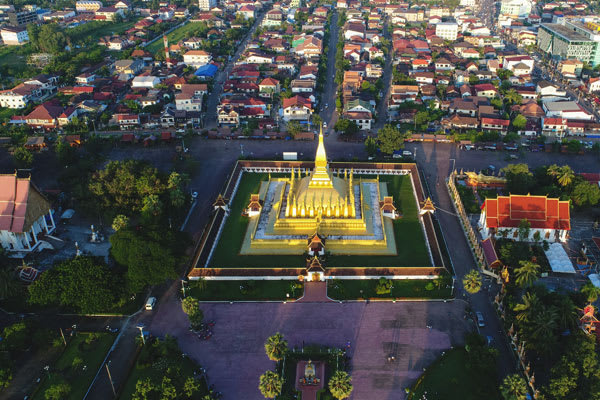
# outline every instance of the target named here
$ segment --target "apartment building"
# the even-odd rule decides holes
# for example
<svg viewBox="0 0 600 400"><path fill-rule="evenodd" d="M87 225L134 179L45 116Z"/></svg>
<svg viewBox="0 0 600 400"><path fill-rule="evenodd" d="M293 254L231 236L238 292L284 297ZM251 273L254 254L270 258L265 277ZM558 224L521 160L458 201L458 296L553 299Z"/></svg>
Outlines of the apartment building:
<svg viewBox="0 0 600 400"><path fill-rule="evenodd" d="M217 6L217 1L215 0L199 0L198 3L199 9L202 11L208 11Z"/></svg>
<svg viewBox="0 0 600 400"><path fill-rule="evenodd" d="M437 36L445 40L454 41L457 39L458 33L459 28L457 22L444 22L436 24L436 36Z"/></svg>
<svg viewBox="0 0 600 400"><path fill-rule="evenodd" d="M537 44L541 51L553 56L563 59L577 59L581 61L589 63L593 66L597 65L600 61L600 55L597 54L598 50L598 42L564 25L551 23L541 24L538 31ZM600 35L598 39L600 42Z"/></svg>
<svg viewBox="0 0 600 400"><path fill-rule="evenodd" d="M5 26L0 30L0 34L2 38L3 43L6 45L23 45L29 41L28 31L23 27L11 27Z"/></svg>

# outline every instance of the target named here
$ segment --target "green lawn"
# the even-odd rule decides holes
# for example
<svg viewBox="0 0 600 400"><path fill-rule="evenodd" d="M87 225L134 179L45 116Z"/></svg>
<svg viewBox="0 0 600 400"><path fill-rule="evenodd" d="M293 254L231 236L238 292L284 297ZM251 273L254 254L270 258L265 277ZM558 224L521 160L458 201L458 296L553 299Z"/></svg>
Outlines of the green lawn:
<svg viewBox="0 0 600 400"><path fill-rule="evenodd" d="M40 385L32 397L33 400L46 400L45 391L52 385L65 382L69 384L71 389L68 399L78 400L82 399L98 370L107 353L114 341L116 335L108 333L79 333L69 341L65 350L58 359L55 364L50 366L49 374L45 375ZM74 368L73 360L79 357L82 361L79 367ZM96 335L96 339L91 341L92 335ZM85 343L87 338L90 343Z"/></svg>
<svg viewBox="0 0 600 400"><path fill-rule="evenodd" d="M176 29L167 35L168 40L170 44L174 44L178 43L181 39L186 39L191 36L190 32L198 28L202 23L200 22L190 22ZM163 50L164 46L163 41L159 39L149 45L145 49L153 54Z"/></svg>
<svg viewBox="0 0 600 400"><path fill-rule="evenodd" d="M296 299L303 295L303 288L300 282L293 280L281 280L223 281L213 281L210 280L202 282L207 286L203 289L199 289L196 281L190 281L190 289L187 295L191 295L202 301L214 301L269 300L278 300L282 301L287 299L286 294L289 294L289 298ZM292 291L292 285L296 286Z"/></svg>
<svg viewBox="0 0 600 400"><path fill-rule="evenodd" d="M419 267L430 266L424 234L418 219L418 207L414 198L410 176L380 176L380 180L387 183L388 194L393 195L396 206L402 212L403 217L393 222L396 245L398 254L394 256L355 256L333 255L328 257L327 263L328 267ZM240 215L247 204L251 194L259 192L260 182L268 179L268 174L250 173L245 173L240 183L235 197L231 203L230 213L210 262L210 267L231 268L259 268L304 267L306 261L302 255L294 256L279 256L275 257L267 255L259 256L238 255L249 223L248 218ZM273 177L282 175L271 174Z"/></svg>
<svg viewBox="0 0 600 400"><path fill-rule="evenodd" d="M464 348L456 348L449 351L431 366L430 366L422 377L418 379L407 400L421 400L426 392L426 398L441 400L498 400L500 397L496 387L487 387L483 385L486 380L480 379L468 370L466 366L467 362L467 353Z"/></svg>
<svg viewBox="0 0 600 400"><path fill-rule="evenodd" d="M376 287L380 280L373 279L339 280L335 279L328 281L328 296L333 299L338 300L346 300L366 298L379 298L383 299L402 298L451 298L451 282L444 282L440 288L438 289L434 282L429 280L392 280L392 288L390 293L380 295L376 293Z"/></svg>

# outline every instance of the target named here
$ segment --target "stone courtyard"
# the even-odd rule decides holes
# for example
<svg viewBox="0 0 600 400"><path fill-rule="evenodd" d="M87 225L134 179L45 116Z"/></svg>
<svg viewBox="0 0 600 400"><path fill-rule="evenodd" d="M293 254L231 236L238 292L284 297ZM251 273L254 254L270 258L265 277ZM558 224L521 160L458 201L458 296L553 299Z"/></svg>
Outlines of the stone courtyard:
<svg viewBox="0 0 600 400"><path fill-rule="evenodd" d="M372 399L385 400L405 399L404 388L412 384L425 368L450 347L462 344L463 337L470 327L464 317L464 304L460 301L439 302L431 301L402 302L294 303L200 303L206 319L215 321L214 335L210 340L202 341L188 331L187 317L181 311L179 300L160 304L154 316L148 316L150 331L159 337L168 334L176 336L183 350L207 369L211 384L223 393L223 399L263 400L258 388L259 375L275 366L264 354L264 340L275 332L282 332L291 347L314 343L343 348L347 342L351 343L349 352L352 358L352 375L354 386L352 400ZM396 358L392 363L386 360L391 354Z"/></svg>

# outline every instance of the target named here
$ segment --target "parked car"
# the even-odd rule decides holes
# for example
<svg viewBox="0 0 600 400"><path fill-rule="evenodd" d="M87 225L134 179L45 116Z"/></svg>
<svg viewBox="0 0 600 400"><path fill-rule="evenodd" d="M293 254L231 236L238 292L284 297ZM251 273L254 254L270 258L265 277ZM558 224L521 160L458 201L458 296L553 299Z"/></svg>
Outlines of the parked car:
<svg viewBox="0 0 600 400"><path fill-rule="evenodd" d="M476 312L477 322L478 326L481 327L485 327L485 324L483 316L481 312Z"/></svg>
<svg viewBox="0 0 600 400"><path fill-rule="evenodd" d="M154 306L155 306L156 302L157 301L155 297L149 297L145 305L145 309L150 311L153 310Z"/></svg>

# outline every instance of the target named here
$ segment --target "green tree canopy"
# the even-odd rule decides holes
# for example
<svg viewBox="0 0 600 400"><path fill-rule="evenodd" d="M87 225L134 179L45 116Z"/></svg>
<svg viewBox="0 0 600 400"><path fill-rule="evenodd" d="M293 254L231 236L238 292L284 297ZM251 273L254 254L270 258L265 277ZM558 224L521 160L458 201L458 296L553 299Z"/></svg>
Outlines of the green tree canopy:
<svg viewBox="0 0 600 400"><path fill-rule="evenodd" d="M338 370L331 377L328 384L329 390L335 398L340 400L349 397L353 389L350 376L347 372Z"/></svg>
<svg viewBox="0 0 600 400"><path fill-rule="evenodd" d="M535 182L533 175L529 170L528 164L510 164L501 170L505 174L507 181L507 192L514 194L529 194Z"/></svg>
<svg viewBox="0 0 600 400"><path fill-rule="evenodd" d="M280 394L283 386L283 381L280 375L275 372L271 371L267 371L262 375L260 376L259 385L259 389L265 398L274 398Z"/></svg>
<svg viewBox="0 0 600 400"><path fill-rule="evenodd" d="M410 137L410 133L408 131L402 132L394 126L387 123L383 128L379 130L377 138L378 138L380 150L384 153L392 155L394 151L401 149L404 145L404 141Z"/></svg>
<svg viewBox="0 0 600 400"><path fill-rule="evenodd" d="M515 283L520 286L523 287L531 286L535 281L538 277L540 272L540 266L530 261L522 260L520 263L520 267L515 269L516 278L515 279Z"/></svg>
<svg viewBox="0 0 600 400"><path fill-rule="evenodd" d="M339 132L344 135L352 135L357 133L359 129L355 122L344 118L340 118L335 124L334 127L335 131Z"/></svg>
<svg viewBox="0 0 600 400"><path fill-rule="evenodd" d="M513 374L505 377L500 387L500 390L504 400L526 400L527 396L527 388L525 380L518 374Z"/></svg>
<svg viewBox="0 0 600 400"><path fill-rule="evenodd" d="M286 341L281 333L277 332L277 333L273 335L268 338L264 345L266 353L270 360L278 361L282 360L285 354L288 350L288 345Z"/></svg>
<svg viewBox="0 0 600 400"><path fill-rule="evenodd" d="M523 115L519 114L513 119L512 123L513 127L518 130L522 130L526 126L527 122L527 120Z"/></svg>
<svg viewBox="0 0 600 400"><path fill-rule="evenodd" d="M47 306L63 306L83 313L106 312L115 306L123 292L120 274L106 266L100 258L80 256L60 263L42 274L34 283L29 286L29 303Z"/></svg>
<svg viewBox="0 0 600 400"><path fill-rule="evenodd" d="M185 241L181 242L179 235L168 231L162 231L121 229L110 237L111 249L111 254L119 264L127 268L126 276L131 290L136 292L148 285L153 285L161 283L165 280L176 276L175 268L178 262L177 254L181 254Z"/></svg>
<svg viewBox="0 0 600 400"><path fill-rule="evenodd" d="M588 207L597 205L600 200L600 188L596 185L590 183L586 181L582 181L576 184L571 195L571 198L574 204L579 207Z"/></svg>
<svg viewBox="0 0 600 400"><path fill-rule="evenodd" d="M464 276L463 281L463 286L468 293L474 294L480 291L482 285L482 281L479 272L475 270L472 270Z"/></svg>

